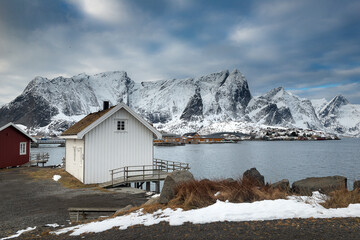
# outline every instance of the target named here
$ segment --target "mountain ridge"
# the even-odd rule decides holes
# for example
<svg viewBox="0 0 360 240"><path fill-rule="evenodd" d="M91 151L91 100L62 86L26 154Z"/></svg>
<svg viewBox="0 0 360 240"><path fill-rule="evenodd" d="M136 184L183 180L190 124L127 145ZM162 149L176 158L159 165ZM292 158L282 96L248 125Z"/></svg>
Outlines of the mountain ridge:
<svg viewBox="0 0 360 240"><path fill-rule="evenodd" d="M31 132L60 133L89 113L100 110L104 100L110 101L112 105L122 102L127 104L148 121L160 130L181 133L188 131L201 131L209 133L213 131L243 131L260 126L270 126L306 128L344 135L360 137L360 105L350 103L345 97L338 95L328 102L324 100L309 100L300 98L281 87L275 88L260 96L253 97L250 91L247 80L239 70L235 69L231 72L227 70L220 71L195 78L173 79L168 79L149 82L134 82L125 71L112 71L89 75L82 73L69 78L60 77L49 79L37 76L30 82L21 94L8 104L3 105L0 109L0 126L10 121L28 126Z"/></svg>

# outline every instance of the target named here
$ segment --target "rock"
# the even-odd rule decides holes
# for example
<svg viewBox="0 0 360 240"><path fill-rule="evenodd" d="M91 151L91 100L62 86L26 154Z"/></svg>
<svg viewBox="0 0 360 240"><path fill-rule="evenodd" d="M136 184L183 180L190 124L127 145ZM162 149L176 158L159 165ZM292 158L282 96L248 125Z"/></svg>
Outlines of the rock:
<svg viewBox="0 0 360 240"><path fill-rule="evenodd" d="M120 209L115 212L114 216L117 216L122 214L127 211L133 207L133 205L129 204L131 205L127 205L126 207Z"/></svg>
<svg viewBox="0 0 360 240"><path fill-rule="evenodd" d="M265 183L263 174L262 176L259 171L255 168L251 168L251 169L244 172L243 175L243 179L246 178L250 180L254 181L255 184L259 186L263 186Z"/></svg>
<svg viewBox="0 0 360 240"><path fill-rule="evenodd" d="M160 196L152 198L151 198L145 203L142 205L149 205L156 204L160 203Z"/></svg>
<svg viewBox="0 0 360 240"><path fill-rule="evenodd" d="M174 189L179 183L194 180L194 178L190 171L184 170L180 170L169 173L165 179L163 187L160 196L160 203L165 204L167 204L174 196Z"/></svg>
<svg viewBox="0 0 360 240"><path fill-rule="evenodd" d="M360 189L360 180L356 180L358 181L354 181L353 188L354 189Z"/></svg>
<svg viewBox="0 0 360 240"><path fill-rule="evenodd" d="M228 178L224 180L227 182L232 183L236 183L237 181L232 178Z"/></svg>
<svg viewBox="0 0 360 240"><path fill-rule="evenodd" d="M287 179L283 179L280 181L276 182L270 185L274 188L277 188L284 191L290 191L290 187L289 180Z"/></svg>
<svg viewBox="0 0 360 240"><path fill-rule="evenodd" d="M324 193L328 193L335 190L342 189L347 189L347 178L342 176L330 176L326 177L312 177L297 181L292 184L292 188L293 192L301 194L310 195L311 195L313 191L318 191Z"/></svg>

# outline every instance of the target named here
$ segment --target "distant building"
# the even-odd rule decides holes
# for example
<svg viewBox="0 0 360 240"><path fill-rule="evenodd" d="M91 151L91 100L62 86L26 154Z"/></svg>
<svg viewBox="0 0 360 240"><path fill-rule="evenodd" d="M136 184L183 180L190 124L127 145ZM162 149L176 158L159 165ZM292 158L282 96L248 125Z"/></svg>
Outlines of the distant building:
<svg viewBox="0 0 360 240"><path fill-rule="evenodd" d="M200 134L196 133L198 132L193 132L191 133L186 133L182 136L183 140L186 144L196 144L200 143L201 139L200 141L201 137Z"/></svg>
<svg viewBox="0 0 360 240"><path fill-rule="evenodd" d="M0 128L0 168L11 167L22 165L30 161L30 149L31 141L36 142L36 140L26 133L19 127L12 123L9 123L4 126Z"/></svg>
<svg viewBox="0 0 360 240"><path fill-rule="evenodd" d="M158 139L154 140L154 144L156 145L165 146L168 144L169 145L180 145L184 144L182 139L180 135L168 133L163 133L161 139Z"/></svg>
<svg viewBox="0 0 360 240"><path fill-rule="evenodd" d="M122 103L109 109L107 104L104 104L104 110L90 114L75 124L63 133L61 137L66 140L66 157L65 170L85 184L100 183L111 181L110 170L127 166L148 165L153 165L153 138L162 138L162 135L150 124L142 118L126 105Z"/></svg>

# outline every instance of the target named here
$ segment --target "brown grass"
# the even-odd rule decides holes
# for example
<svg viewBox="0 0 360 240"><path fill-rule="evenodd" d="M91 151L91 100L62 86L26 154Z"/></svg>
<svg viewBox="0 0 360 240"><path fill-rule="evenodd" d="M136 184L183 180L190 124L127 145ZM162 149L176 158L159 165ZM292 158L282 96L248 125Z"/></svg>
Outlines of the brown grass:
<svg viewBox="0 0 360 240"><path fill-rule="evenodd" d="M35 180L49 180L53 181L52 179L54 175L60 175L61 177L58 182L59 182L66 188L74 189L87 188L95 188L99 185L95 184L84 184L74 177L68 173L63 169L57 168L38 168L34 169L34 168L29 169L25 168L21 171L29 176ZM98 190L103 190L99 186Z"/></svg>
<svg viewBox="0 0 360 240"><path fill-rule="evenodd" d="M360 203L360 189L356 189L352 191L349 191L345 189L346 190L338 190L334 191L329 194L329 198L323 203L320 205L322 205L326 208L345 208L349 206L349 204Z"/></svg>
<svg viewBox="0 0 360 240"><path fill-rule="evenodd" d="M182 183L175 188L175 196L167 205L158 203L149 205L143 205L139 207L134 207L124 214L138 210L143 208L143 212L152 213L160 209L171 208L173 209L180 208L187 210L205 207L214 204L217 200L233 202L233 203L250 202L265 200L283 199L287 197L288 193L279 189L275 189L268 185L260 187L256 186L253 181L246 179L240 179L236 181L218 180L195 180Z"/></svg>
<svg viewBox="0 0 360 240"><path fill-rule="evenodd" d="M236 181L216 180L212 181L208 180L203 180L199 181L195 180L180 184L175 190L175 197L169 202L168 207L176 208L180 207L184 209L190 209L206 207L216 202L217 199L224 201L228 200L230 202L236 203L257 201L269 199L278 199L287 197L287 193L278 189L275 189L268 185L261 187L257 187L254 182L247 179L240 179ZM216 196L214 195L218 192L220 193Z"/></svg>

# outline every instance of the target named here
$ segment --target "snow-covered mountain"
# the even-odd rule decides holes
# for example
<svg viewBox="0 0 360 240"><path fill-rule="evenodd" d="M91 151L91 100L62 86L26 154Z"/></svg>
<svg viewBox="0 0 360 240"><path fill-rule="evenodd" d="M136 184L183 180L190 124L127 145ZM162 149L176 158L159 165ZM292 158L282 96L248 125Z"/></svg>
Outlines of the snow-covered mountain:
<svg viewBox="0 0 360 240"><path fill-rule="evenodd" d="M82 74L69 78L60 77L52 79L37 77L30 82L22 94L14 100L0 108L0 126L10 121L28 126L34 132L59 133L66 129L72 124L91 112L101 110L103 101L108 100L114 105L120 102L126 103L160 130L178 133L197 131L204 133L240 131L248 132L260 126L276 126L306 128L321 130L326 130L336 133L360 136L360 107L349 103L339 98L328 103L321 100L311 101L297 97L280 87L272 90L262 96L252 97L246 79L242 73L236 69L231 72L227 70L218 72L195 78L161 80L149 82L135 82L128 77L126 73L118 71L101 73L91 76Z"/></svg>
<svg viewBox="0 0 360 240"><path fill-rule="evenodd" d="M318 111L318 115L322 123L327 130L338 133L338 134L347 135L360 137L360 105L350 104L346 98L341 95L337 95L320 109Z"/></svg>
<svg viewBox="0 0 360 240"><path fill-rule="evenodd" d="M272 90L262 96L254 98L251 100L247 107L247 113L250 119L254 122L258 122L267 125L279 125L287 127L296 127L306 129L322 129L322 125L316 114L311 102L309 100L301 99L294 95L286 91L281 87Z"/></svg>

